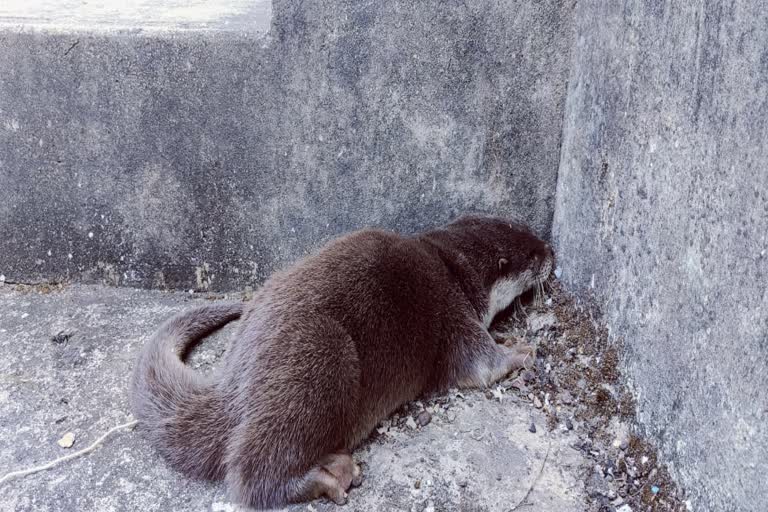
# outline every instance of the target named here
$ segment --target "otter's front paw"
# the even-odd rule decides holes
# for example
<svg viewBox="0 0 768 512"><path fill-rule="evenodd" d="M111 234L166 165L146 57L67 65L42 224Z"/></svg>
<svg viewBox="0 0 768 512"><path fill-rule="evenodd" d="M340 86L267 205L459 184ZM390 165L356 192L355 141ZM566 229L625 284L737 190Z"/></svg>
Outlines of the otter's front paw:
<svg viewBox="0 0 768 512"><path fill-rule="evenodd" d="M511 369L528 369L533 368L536 354L536 350L534 346L527 344L520 343L512 345L509 341L504 343L504 346L508 352L512 365Z"/></svg>

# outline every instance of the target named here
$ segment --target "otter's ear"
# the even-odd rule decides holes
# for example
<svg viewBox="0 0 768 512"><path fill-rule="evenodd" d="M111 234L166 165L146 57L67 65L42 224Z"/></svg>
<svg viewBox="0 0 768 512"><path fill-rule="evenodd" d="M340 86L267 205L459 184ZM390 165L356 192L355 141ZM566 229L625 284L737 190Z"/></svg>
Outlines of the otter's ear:
<svg viewBox="0 0 768 512"><path fill-rule="evenodd" d="M504 266L508 264L508 260L504 258L500 258L498 262L498 267L500 271L502 270Z"/></svg>

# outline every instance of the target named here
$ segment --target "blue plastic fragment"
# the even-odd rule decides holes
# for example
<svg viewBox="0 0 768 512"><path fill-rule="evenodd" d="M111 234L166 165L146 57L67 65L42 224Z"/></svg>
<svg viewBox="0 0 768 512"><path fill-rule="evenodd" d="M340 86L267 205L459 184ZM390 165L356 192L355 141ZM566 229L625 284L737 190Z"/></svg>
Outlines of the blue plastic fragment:
<svg viewBox="0 0 768 512"><path fill-rule="evenodd" d="M657 495L660 490L659 486L653 485L651 488L652 493Z"/></svg>

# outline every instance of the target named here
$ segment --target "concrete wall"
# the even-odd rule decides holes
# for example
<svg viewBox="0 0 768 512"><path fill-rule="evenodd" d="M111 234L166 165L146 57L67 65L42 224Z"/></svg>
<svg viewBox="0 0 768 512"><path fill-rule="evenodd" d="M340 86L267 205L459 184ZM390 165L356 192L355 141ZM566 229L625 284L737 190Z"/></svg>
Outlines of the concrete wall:
<svg viewBox="0 0 768 512"><path fill-rule="evenodd" d="M602 306L613 336L626 342L625 364L638 397L639 422L658 440L664 454L692 498L695 511L768 511L768 274L768 11L764 2L738 0L731 2L605 2L580 0L575 17L577 35L570 74L554 229L563 279L581 294L594 293Z"/></svg>
<svg viewBox="0 0 768 512"><path fill-rule="evenodd" d="M137 17L117 20L101 12L80 23L64 8L68 28L50 26L58 17L50 14L39 26L18 26L36 19L0 10L0 235L0 273L15 281L61 279L137 286L230 289L261 282L268 274L336 234L371 224L409 232L445 221L465 210L491 211L521 218L547 236L553 211L570 37L571 7L555 0L539 1L426 2L276 1L271 9L271 32L263 34L263 19L248 30L251 12L237 13L242 1L232 0L225 19L194 19L166 30Z"/></svg>

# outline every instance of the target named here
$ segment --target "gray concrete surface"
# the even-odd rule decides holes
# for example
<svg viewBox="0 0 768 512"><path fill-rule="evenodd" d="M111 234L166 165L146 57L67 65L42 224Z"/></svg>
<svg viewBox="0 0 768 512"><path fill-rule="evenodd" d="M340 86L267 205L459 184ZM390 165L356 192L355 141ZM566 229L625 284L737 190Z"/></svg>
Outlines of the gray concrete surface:
<svg viewBox="0 0 768 512"><path fill-rule="evenodd" d="M521 218L547 236L552 218L571 29L571 4L556 1L444 2L277 1L255 13L241 0L229 0L213 11L201 2L182 12L177 1L135 2L120 16L112 8L68 2L55 9L49 1L12 1L0 8L0 186L6 200L0 203L0 274L13 281L70 280L118 285L226 290L260 282L274 270L335 235L366 224L411 231L443 222L465 211L489 211ZM269 32L264 31L266 17L272 16Z"/></svg>
<svg viewBox="0 0 768 512"><path fill-rule="evenodd" d="M83 286L74 286L46 294L0 285L0 446L0 476L13 469L41 464L87 445L111 427L129 420L126 391L129 375L139 347L164 318L202 301L186 294ZM475 390L412 404L414 409L426 408L432 412L432 422L413 431L394 420L381 427L381 433L354 454L364 464L365 482L351 493L346 511L507 511L521 501L532 487L523 509L547 512L581 512L586 510L582 467L587 459L573 445L577 444L577 433L563 428L548 432L544 412L509 391L500 401ZM100 511L122 512L147 511L236 511L221 485L189 481L165 465L138 430L115 433L97 451L48 471L0 485L0 510L18 512ZM234 324L198 349L191 364L202 371L210 371L224 350ZM286 509L325 511L338 509L324 501ZM59 448L56 441L69 431L76 436L72 449ZM528 431L532 421L540 426L535 434Z"/></svg>
<svg viewBox="0 0 768 512"><path fill-rule="evenodd" d="M659 442L662 452L699 512L755 512L768 510L768 340L768 172L768 52L768 11L762 1L651 3L633 0L621 3L579 1L576 13L576 40L570 74L554 230L563 280L583 295L594 293L603 309L613 338L625 340L625 364L637 397L639 423Z"/></svg>

